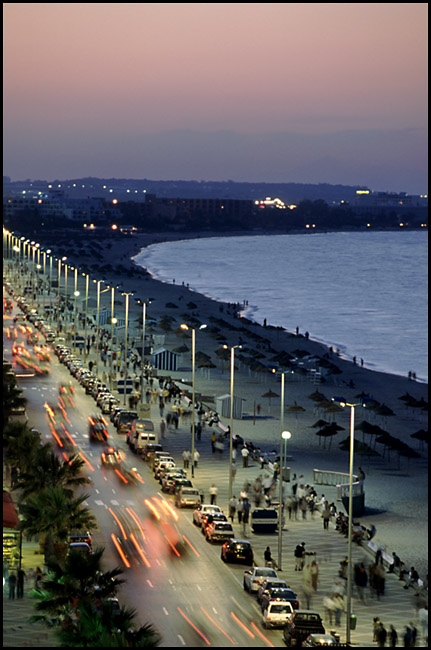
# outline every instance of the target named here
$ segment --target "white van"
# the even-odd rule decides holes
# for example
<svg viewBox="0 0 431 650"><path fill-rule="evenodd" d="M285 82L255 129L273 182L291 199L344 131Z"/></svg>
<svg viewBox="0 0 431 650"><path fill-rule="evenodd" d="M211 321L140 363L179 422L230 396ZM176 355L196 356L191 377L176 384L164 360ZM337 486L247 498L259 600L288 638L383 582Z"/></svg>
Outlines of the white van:
<svg viewBox="0 0 431 650"><path fill-rule="evenodd" d="M158 444L158 437L154 430L154 425L151 420L137 419L133 421L130 431L128 432L127 441L131 449L132 449L137 453L141 453L148 443Z"/></svg>

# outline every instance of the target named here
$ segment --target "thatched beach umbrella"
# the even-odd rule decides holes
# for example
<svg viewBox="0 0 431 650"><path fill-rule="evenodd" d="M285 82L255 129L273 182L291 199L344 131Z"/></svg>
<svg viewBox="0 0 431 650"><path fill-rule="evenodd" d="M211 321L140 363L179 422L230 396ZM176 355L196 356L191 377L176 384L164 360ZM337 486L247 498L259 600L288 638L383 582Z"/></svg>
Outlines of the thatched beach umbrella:
<svg viewBox="0 0 431 650"><path fill-rule="evenodd" d="M322 419L320 419L314 423L310 428L321 428L326 426L330 423Z"/></svg>
<svg viewBox="0 0 431 650"><path fill-rule="evenodd" d="M410 437L418 440L420 444L418 449L423 450L424 448L424 443L428 444L428 432L423 429L422 429L410 435Z"/></svg>
<svg viewBox="0 0 431 650"><path fill-rule="evenodd" d="M363 456L369 456L367 457L376 456L380 456L380 454L365 443L357 440L354 440L354 453ZM344 451L350 451L350 436L348 436L339 444L339 448Z"/></svg>
<svg viewBox="0 0 431 650"><path fill-rule="evenodd" d="M322 393L317 390L315 391L309 395L308 394L308 399L311 399L312 401L319 402L326 399L326 396Z"/></svg>
<svg viewBox="0 0 431 650"><path fill-rule="evenodd" d="M329 436L330 440L328 450L331 448L332 437L337 434L339 430L344 430L344 427L339 426L335 423L331 423L321 429L315 434L319 436L319 445L320 443L320 437L324 437L325 440ZM325 441L324 442L324 449L325 447Z"/></svg>
<svg viewBox="0 0 431 650"><path fill-rule="evenodd" d="M293 402L295 403L287 408L287 412L296 414L295 415L296 423L297 425L298 413L303 412L305 412L306 409L299 405L298 405L296 401Z"/></svg>
<svg viewBox="0 0 431 650"><path fill-rule="evenodd" d="M336 404L335 402L331 402L325 409L325 413L331 414L330 415L335 418L335 415L344 411L344 409Z"/></svg>
<svg viewBox="0 0 431 650"><path fill-rule="evenodd" d="M271 398L278 397L279 397L279 395L270 389L270 390L263 394L261 397L266 398L269 400L268 407L270 410L271 402Z"/></svg>

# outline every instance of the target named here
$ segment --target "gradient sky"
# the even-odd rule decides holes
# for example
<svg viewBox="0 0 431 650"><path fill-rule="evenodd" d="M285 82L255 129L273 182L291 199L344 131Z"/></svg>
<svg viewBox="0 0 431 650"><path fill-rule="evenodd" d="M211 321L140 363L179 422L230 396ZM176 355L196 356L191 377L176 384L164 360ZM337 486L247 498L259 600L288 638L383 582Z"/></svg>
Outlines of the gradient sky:
<svg viewBox="0 0 431 650"><path fill-rule="evenodd" d="M427 192L427 3L4 3L4 173L15 179L62 179L84 176L172 179L326 182L367 185L375 189Z"/></svg>

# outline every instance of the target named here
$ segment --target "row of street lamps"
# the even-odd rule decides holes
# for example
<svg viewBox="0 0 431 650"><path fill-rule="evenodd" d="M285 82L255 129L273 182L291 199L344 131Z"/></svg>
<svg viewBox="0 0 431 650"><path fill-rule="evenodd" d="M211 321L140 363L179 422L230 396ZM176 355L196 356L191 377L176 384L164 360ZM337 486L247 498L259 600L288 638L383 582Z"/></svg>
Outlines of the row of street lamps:
<svg viewBox="0 0 431 650"><path fill-rule="evenodd" d="M43 274L46 274L46 255L50 259L49 287L52 291L52 264L54 258L58 263L58 285L57 290L59 301L61 296L61 266L64 265L66 315L68 311L67 304L67 257L55 258L51 255L51 250L41 250L40 245L23 237L19 238L3 228L5 242L4 247L8 259L13 258L13 251L18 257L18 271L21 264L21 249L24 260L27 256L28 262L32 253L32 281L35 276L35 257L37 251L37 268L40 269L40 253L43 257ZM346 616L346 641L350 644L351 627L352 557L353 485L354 432L355 407L364 403L350 403L341 397L331 398L344 407L350 407L349 499L348 504L348 570ZM283 473L286 456L286 443L291 437L291 433L284 430L284 412L285 372L281 372L280 450L279 483L278 568L282 569L282 518L283 496ZM232 346L222 345L226 349L230 349L230 419L229 454L229 502L232 497L233 485L232 457L233 453L233 426L235 349L242 348L242 344ZM97 314L96 321L97 327L96 350L96 375L98 371L100 321L100 294L111 289L111 336L110 387L112 391L114 327L118 321L114 314L114 302L115 286L108 287L101 292L100 287L103 280L93 280L97 285ZM192 445L192 477L194 477L195 427L195 352L196 330L206 329L205 323L196 328L184 323L180 325L183 330L190 330L192 335L192 424L191 429ZM125 373L123 389L124 397L124 404L126 404L128 336L129 299L133 292L122 291L121 295L125 295ZM142 356L141 399L143 404L144 392L144 363L146 307L153 299L136 301L143 306L142 319ZM77 287L78 281L78 268L69 267L75 273L74 294L74 348L76 344L76 332L77 300L80 294ZM85 320L84 345L87 339L87 317L89 290L89 274L82 273L86 277Z"/></svg>

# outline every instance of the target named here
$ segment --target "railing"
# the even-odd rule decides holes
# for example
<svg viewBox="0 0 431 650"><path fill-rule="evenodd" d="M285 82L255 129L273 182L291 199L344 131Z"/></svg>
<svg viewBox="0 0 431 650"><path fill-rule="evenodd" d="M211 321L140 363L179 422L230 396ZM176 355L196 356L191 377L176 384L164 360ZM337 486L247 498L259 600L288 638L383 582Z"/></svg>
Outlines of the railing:
<svg viewBox="0 0 431 650"><path fill-rule="evenodd" d="M315 485L331 485L337 487L337 500L342 500L342 497L348 496L349 492L349 474L325 470L313 469L313 480ZM363 486L363 481L359 481L357 475L352 475L352 497L363 495L364 491Z"/></svg>

